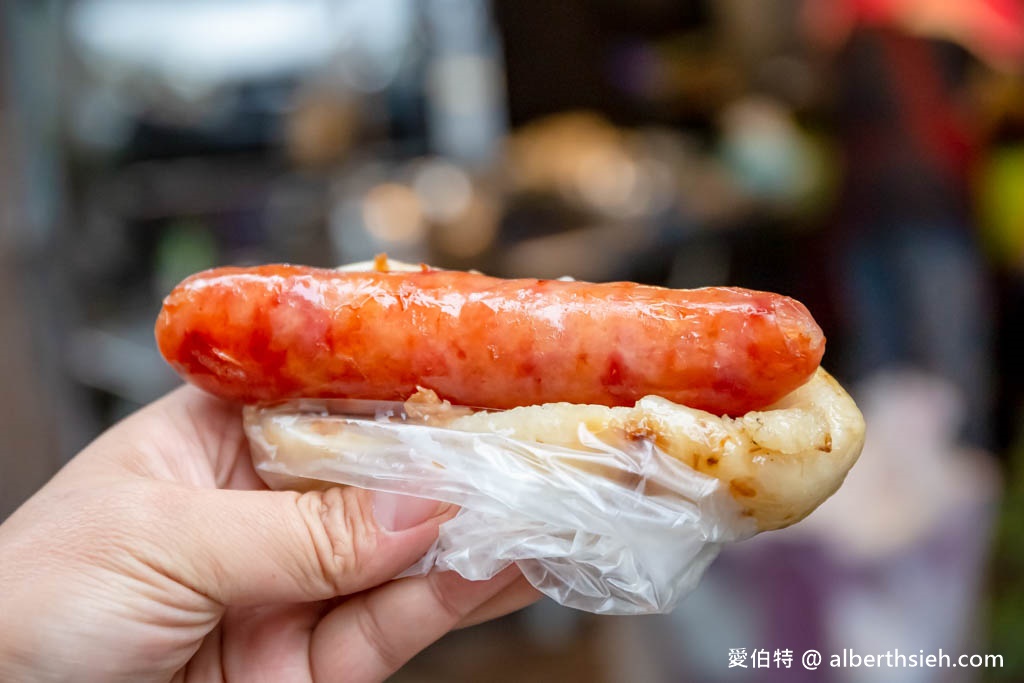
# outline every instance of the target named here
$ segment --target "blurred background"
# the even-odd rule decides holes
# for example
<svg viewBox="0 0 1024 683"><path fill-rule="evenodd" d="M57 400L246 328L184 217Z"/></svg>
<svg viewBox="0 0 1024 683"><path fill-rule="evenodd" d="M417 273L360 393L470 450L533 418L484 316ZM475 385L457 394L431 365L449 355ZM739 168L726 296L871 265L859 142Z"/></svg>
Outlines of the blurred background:
<svg viewBox="0 0 1024 683"><path fill-rule="evenodd" d="M1024 6L1017 0L270 0L6 0L0 11L0 521L100 430L176 384L153 346L152 327L162 297L186 274L214 265L288 261L329 267L386 252L396 258L510 276L624 279L682 287L731 284L784 292L805 301L829 337L825 365L853 390L869 421L868 445L843 490L802 524L726 550L691 597L673 615L638 618L593 617L545 603L497 622L451 635L414 660L395 681L1024 681L1024 202ZM828 670L728 668L729 649L820 651L998 653L1006 659L1000 670Z"/></svg>

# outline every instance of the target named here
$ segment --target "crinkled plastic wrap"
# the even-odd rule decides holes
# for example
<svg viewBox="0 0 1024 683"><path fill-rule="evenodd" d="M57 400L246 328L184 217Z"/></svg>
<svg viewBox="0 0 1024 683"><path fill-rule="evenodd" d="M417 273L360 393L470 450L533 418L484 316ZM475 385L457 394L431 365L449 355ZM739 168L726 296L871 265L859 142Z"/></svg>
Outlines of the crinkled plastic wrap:
<svg viewBox="0 0 1024 683"><path fill-rule="evenodd" d="M514 561L535 588L565 606L607 614L646 614L668 612L694 588L723 543L744 539L756 531L718 480L697 472L662 452L648 440L628 440L590 433L581 425L580 441L586 449L573 449L513 439L501 434L458 431L405 415L400 404L359 401L297 401L272 407L246 409L246 428L256 469L273 487L291 487L299 477L448 501L461 507L456 517L443 525L434 547L404 575L427 573L430 569L451 570L472 581L490 578Z"/></svg>

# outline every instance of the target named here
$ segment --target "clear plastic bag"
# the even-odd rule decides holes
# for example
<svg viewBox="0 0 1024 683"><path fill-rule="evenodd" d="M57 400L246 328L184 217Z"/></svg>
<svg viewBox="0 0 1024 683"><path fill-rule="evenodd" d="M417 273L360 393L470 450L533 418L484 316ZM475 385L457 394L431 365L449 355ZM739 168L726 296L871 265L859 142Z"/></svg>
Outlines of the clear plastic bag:
<svg viewBox="0 0 1024 683"><path fill-rule="evenodd" d="M740 540L755 534L755 523L741 512L723 485L663 453L648 440L617 439L580 428L579 438L584 447L573 449L513 439L499 433L466 432L433 424L430 417L409 417L400 404L360 401L296 401L272 407L246 409L246 427L257 472L274 488L307 487L298 477L447 501L462 507L456 517L443 525L433 549L403 575L423 574L433 569L455 571L471 581L489 578L513 562L537 589L565 606L603 614L647 614L668 612L693 589L723 543Z"/></svg>

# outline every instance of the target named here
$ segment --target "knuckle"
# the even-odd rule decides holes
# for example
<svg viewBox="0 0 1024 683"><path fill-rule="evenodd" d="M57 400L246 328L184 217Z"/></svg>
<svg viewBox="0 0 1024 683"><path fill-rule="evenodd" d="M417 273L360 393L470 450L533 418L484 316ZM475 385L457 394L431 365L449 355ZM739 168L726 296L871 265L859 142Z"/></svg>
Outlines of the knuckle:
<svg viewBox="0 0 1024 683"><path fill-rule="evenodd" d="M406 662L407 658L399 649L393 638L389 638L382 626L372 602L363 598L364 602L363 609L356 609L356 621L357 627L364 641L381 664L382 669L392 672L398 669Z"/></svg>
<svg viewBox="0 0 1024 683"><path fill-rule="evenodd" d="M466 616L467 612L466 608L458 606L452 599L452 595L446 588L443 582L451 576L444 573L433 573L428 576L428 582L431 592L431 596L440 614L452 624L458 623Z"/></svg>
<svg viewBox="0 0 1024 683"><path fill-rule="evenodd" d="M310 571L314 577L324 584L326 591L333 595L343 594L351 590L351 585L364 571L371 560L377 541L376 529L368 512L368 506L362 505L356 490L349 488L333 488L325 491L314 491L302 494L298 499L299 509L314 550Z"/></svg>

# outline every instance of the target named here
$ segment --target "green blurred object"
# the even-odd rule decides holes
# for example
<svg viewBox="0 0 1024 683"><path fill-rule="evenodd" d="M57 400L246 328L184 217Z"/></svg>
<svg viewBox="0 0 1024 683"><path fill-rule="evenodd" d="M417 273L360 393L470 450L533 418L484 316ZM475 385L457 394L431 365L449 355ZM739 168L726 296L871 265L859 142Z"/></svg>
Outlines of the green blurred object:
<svg viewBox="0 0 1024 683"><path fill-rule="evenodd" d="M990 255L996 263L1024 272L1024 143L994 149L983 167L979 180L978 194L980 221L983 242Z"/></svg>
<svg viewBox="0 0 1024 683"><path fill-rule="evenodd" d="M1021 648L1021 635L1024 631L1024 459L1024 428L1022 428L1008 454L1006 487L1001 507L992 563L989 613L990 617L990 651L1004 655L1004 666L999 669L989 669L984 672L984 679L992 681L1024 681L1024 652ZM1024 424L1023 414L1019 423Z"/></svg>
<svg viewBox="0 0 1024 683"><path fill-rule="evenodd" d="M164 230L156 247L154 270L155 274L154 281L161 297L169 292L182 280L193 273L213 267L218 261L218 248L210 229L202 221L184 220L173 222Z"/></svg>

